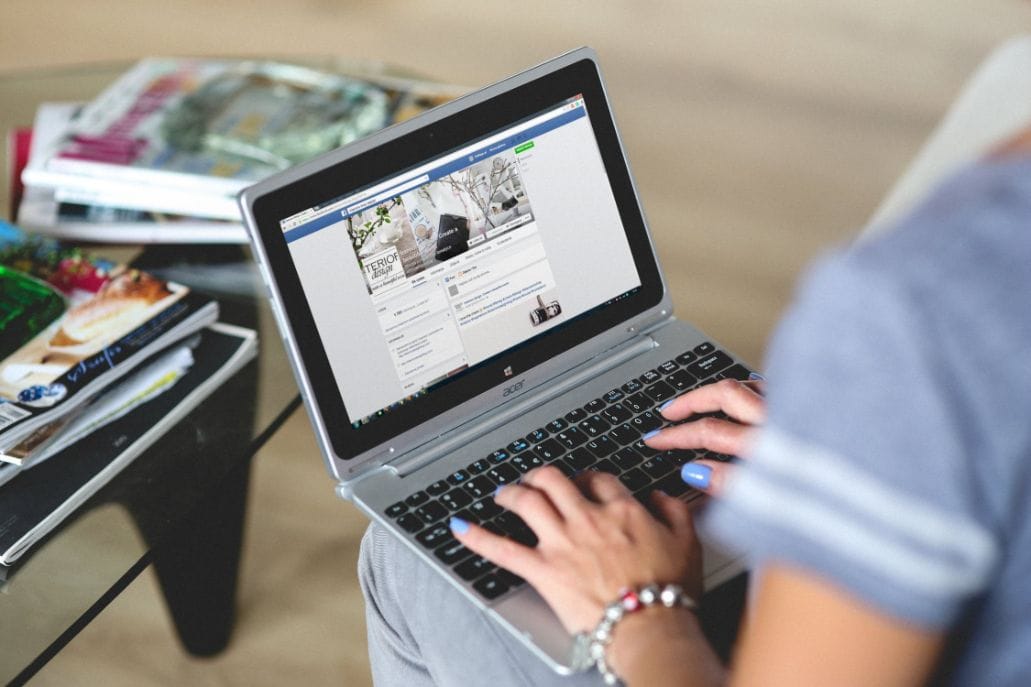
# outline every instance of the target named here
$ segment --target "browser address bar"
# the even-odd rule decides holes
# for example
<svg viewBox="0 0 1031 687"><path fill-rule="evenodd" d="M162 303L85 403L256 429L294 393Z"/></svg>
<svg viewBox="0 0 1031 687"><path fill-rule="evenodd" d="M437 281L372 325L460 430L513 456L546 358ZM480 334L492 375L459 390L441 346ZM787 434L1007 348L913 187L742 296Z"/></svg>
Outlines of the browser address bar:
<svg viewBox="0 0 1031 687"><path fill-rule="evenodd" d="M397 185L368 199L351 206L347 207L346 212L349 215L366 208L371 207L381 202L386 199L394 197L407 192L429 181L428 173L402 183Z"/></svg>

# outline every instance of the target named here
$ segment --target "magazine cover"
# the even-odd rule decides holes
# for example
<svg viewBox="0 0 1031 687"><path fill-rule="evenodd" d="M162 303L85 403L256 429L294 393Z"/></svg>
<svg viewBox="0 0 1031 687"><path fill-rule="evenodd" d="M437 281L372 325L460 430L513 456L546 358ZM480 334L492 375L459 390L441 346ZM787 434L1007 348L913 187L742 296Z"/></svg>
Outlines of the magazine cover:
<svg viewBox="0 0 1031 687"><path fill-rule="evenodd" d="M13 447L40 427L75 409L157 350L217 319L217 303L178 284L161 280L145 272L99 259L53 240L29 237L12 226L0 221L0 427L0 452Z"/></svg>
<svg viewBox="0 0 1031 687"><path fill-rule="evenodd" d="M394 79L383 84L295 65L253 61L152 58L140 62L82 110L45 154L42 164L27 167L22 177L26 185L58 189L57 200L239 220L232 198L242 188L270 174L354 140L455 96L457 89L449 88L435 95L424 87L400 88Z"/></svg>

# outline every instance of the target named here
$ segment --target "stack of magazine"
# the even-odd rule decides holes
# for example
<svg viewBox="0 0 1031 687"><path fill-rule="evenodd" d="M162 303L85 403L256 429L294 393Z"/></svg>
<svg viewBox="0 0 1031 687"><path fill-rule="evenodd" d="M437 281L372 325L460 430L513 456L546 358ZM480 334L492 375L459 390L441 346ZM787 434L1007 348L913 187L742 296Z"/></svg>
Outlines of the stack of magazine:
<svg viewBox="0 0 1031 687"><path fill-rule="evenodd" d="M211 298L132 267L107 261L56 240L28 235L0 221L0 564L9 565L256 354L257 345L254 331L217 323L219 305ZM44 463L66 467L69 479L33 480L33 470Z"/></svg>
<svg viewBox="0 0 1031 687"><path fill-rule="evenodd" d="M32 132L27 165L13 171L24 187L16 221L25 228L58 237L94 241L175 243L180 242L246 243L235 200L237 192L261 178L454 98L464 89L428 82L387 76L384 71L360 77L279 62L169 58L148 58L138 63L89 103L48 103L39 108Z"/></svg>

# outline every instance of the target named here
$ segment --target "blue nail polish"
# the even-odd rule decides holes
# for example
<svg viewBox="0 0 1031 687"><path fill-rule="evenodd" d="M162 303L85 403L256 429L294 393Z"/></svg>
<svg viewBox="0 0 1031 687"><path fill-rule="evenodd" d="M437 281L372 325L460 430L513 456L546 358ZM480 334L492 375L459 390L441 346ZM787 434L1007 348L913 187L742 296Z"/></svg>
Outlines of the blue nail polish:
<svg viewBox="0 0 1031 687"><path fill-rule="evenodd" d="M450 530L457 534L464 534L468 532L469 528L469 523L464 519L456 517L451 517L449 523Z"/></svg>
<svg viewBox="0 0 1031 687"><path fill-rule="evenodd" d="M676 398L665 401L659 408L660 413L661 412L663 411L673 404L676 399L674 399Z"/></svg>
<svg viewBox="0 0 1031 687"><path fill-rule="evenodd" d="M711 481L712 469L711 467L693 462L689 462L682 467L681 475L682 480L690 486L699 489L704 489L708 487Z"/></svg>
<svg viewBox="0 0 1031 687"><path fill-rule="evenodd" d="M661 429L656 429L651 431L650 431L643 435L642 440L647 440L652 438L656 436L660 433Z"/></svg>
<svg viewBox="0 0 1031 687"><path fill-rule="evenodd" d="M498 485L493 495L493 498L497 498L500 492L501 492L505 485L503 483L502 485Z"/></svg>
<svg viewBox="0 0 1031 687"><path fill-rule="evenodd" d="M761 374L756 372L750 372L748 379L751 381L766 381L766 377Z"/></svg>

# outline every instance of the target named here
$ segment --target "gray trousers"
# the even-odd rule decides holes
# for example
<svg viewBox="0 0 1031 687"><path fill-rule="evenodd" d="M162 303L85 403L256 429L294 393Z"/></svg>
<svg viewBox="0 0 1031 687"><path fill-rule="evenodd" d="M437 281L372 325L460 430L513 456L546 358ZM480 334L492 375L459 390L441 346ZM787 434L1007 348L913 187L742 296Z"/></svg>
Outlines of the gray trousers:
<svg viewBox="0 0 1031 687"><path fill-rule="evenodd" d="M440 575L382 527L372 524L362 540L359 562L359 578L365 599L370 661L376 687L487 686L492 687L525 686L596 687L603 683L596 671L568 677L558 675L467 600Z"/></svg>

